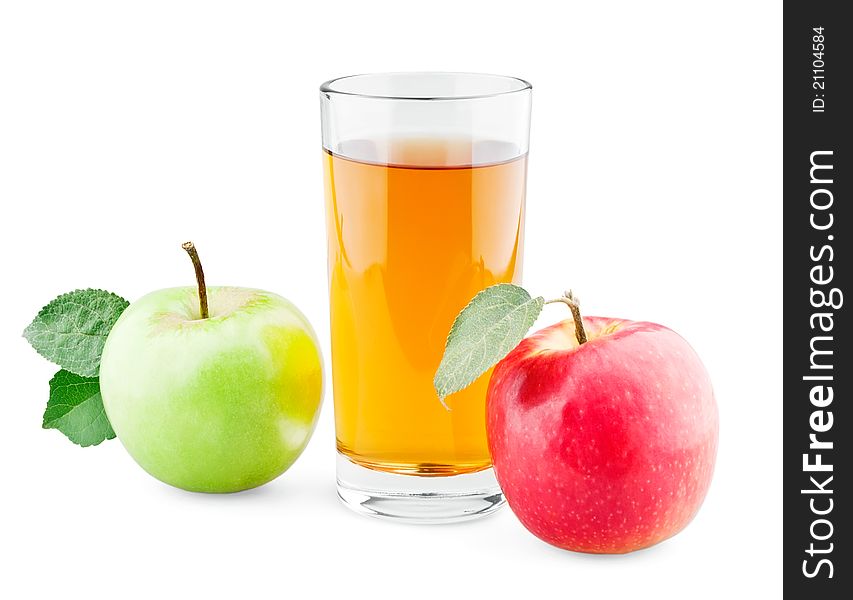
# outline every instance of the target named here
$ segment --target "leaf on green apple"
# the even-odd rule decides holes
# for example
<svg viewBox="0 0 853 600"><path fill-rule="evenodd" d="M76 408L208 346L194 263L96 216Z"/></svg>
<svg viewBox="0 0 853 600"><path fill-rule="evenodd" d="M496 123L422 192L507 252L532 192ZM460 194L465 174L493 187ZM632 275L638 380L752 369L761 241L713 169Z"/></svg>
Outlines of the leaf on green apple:
<svg viewBox="0 0 853 600"><path fill-rule="evenodd" d="M26 329L23 334L36 351L50 361L71 372L84 377L98 376L101 354L109 331L129 303L119 296L102 290L87 289L75 291L61 295L44 307Z"/></svg>
<svg viewBox="0 0 853 600"><path fill-rule="evenodd" d="M100 392L98 377L82 377L63 369L57 372L50 382L50 394L43 420L43 428L59 430L74 443L84 447L98 444L105 440L113 439L115 435L104 408Z"/></svg>
<svg viewBox="0 0 853 600"><path fill-rule="evenodd" d="M511 284L498 284L487 288L477 294L455 319L448 336L444 354L434 379L434 387L443 404L446 397L465 388L498 362L520 343L541 312L545 300L541 297L532 298L526 290L519 286Z"/></svg>

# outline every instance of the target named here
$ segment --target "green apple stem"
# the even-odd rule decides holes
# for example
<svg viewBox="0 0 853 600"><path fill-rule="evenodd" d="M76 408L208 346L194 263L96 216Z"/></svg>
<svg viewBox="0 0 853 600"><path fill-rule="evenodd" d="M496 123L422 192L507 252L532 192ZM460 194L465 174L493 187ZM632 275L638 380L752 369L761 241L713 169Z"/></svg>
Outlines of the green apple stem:
<svg viewBox="0 0 853 600"><path fill-rule="evenodd" d="M555 299L546 301L545 304L557 303L558 302L566 304L570 308L575 326L575 333L578 343L582 345L588 341L581 316L579 304L579 301L570 289L560 297Z"/></svg>
<svg viewBox="0 0 853 600"><path fill-rule="evenodd" d="M183 243L182 247L189 255L193 264L197 281L201 318L206 320L209 316L207 293L203 270L196 248L192 242L190 241Z"/></svg>

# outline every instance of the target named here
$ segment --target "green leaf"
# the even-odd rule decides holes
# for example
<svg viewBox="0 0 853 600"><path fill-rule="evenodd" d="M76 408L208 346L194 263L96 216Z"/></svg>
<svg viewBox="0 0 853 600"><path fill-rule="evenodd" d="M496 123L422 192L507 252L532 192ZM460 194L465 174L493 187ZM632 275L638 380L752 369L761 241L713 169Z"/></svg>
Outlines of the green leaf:
<svg viewBox="0 0 853 600"><path fill-rule="evenodd" d="M81 376L90 377L98 375L101 355L109 331L129 303L117 295L101 290L88 289L75 291L61 295L44 307L22 334L39 354L63 368Z"/></svg>
<svg viewBox="0 0 853 600"><path fill-rule="evenodd" d="M115 434L107 417L101 398L98 378L80 376L65 370L59 370L50 382L50 395L43 419L43 429L57 429L67 436L74 443L84 447L98 444L105 440L114 438Z"/></svg>
<svg viewBox="0 0 853 600"><path fill-rule="evenodd" d="M456 318L449 333L444 354L434 379L434 386L442 404L447 396L465 388L505 356L520 343L542 310L545 301L542 297L532 298L526 290L513 284L497 284L478 293Z"/></svg>

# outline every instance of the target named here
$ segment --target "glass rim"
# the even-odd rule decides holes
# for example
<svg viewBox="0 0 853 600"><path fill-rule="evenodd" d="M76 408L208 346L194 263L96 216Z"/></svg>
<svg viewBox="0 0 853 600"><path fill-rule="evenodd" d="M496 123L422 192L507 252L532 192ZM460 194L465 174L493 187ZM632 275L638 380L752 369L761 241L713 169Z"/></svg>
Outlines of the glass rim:
<svg viewBox="0 0 853 600"><path fill-rule="evenodd" d="M520 77L487 73L442 71L401 71L395 72L362 73L342 76L328 80L321 84L320 89L321 93L369 99L386 100L421 101L449 101L483 99L509 95L532 90L532 84ZM365 77L418 76L416 75L433 76L469 76L491 78L499 80L516 82L517 88L506 90L479 94L420 96L395 95L378 93L363 93L338 89L334 89L335 85L348 80Z"/></svg>

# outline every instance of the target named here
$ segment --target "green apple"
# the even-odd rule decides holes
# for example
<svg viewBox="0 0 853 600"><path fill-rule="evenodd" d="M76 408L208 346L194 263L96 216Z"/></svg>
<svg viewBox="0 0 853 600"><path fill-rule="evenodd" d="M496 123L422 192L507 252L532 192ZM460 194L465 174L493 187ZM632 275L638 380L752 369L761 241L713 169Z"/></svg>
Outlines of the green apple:
<svg viewBox="0 0 853 600"><path fill-rule="evenodd" d="M289 301L273 293L252 289L229 287L204 288L202 276L199 291L191 287L172 288L151 292L128 307L111 330L101 357L100 384L105 411L118 437L137 464L159 480L186 490L204 492L234 492L259 486L277 477L293 464L309 441L318 416L323 390L322 358L314 332L304 315ZM199 292L207 292L203 304L210 303L199 311Z"/></svg>

